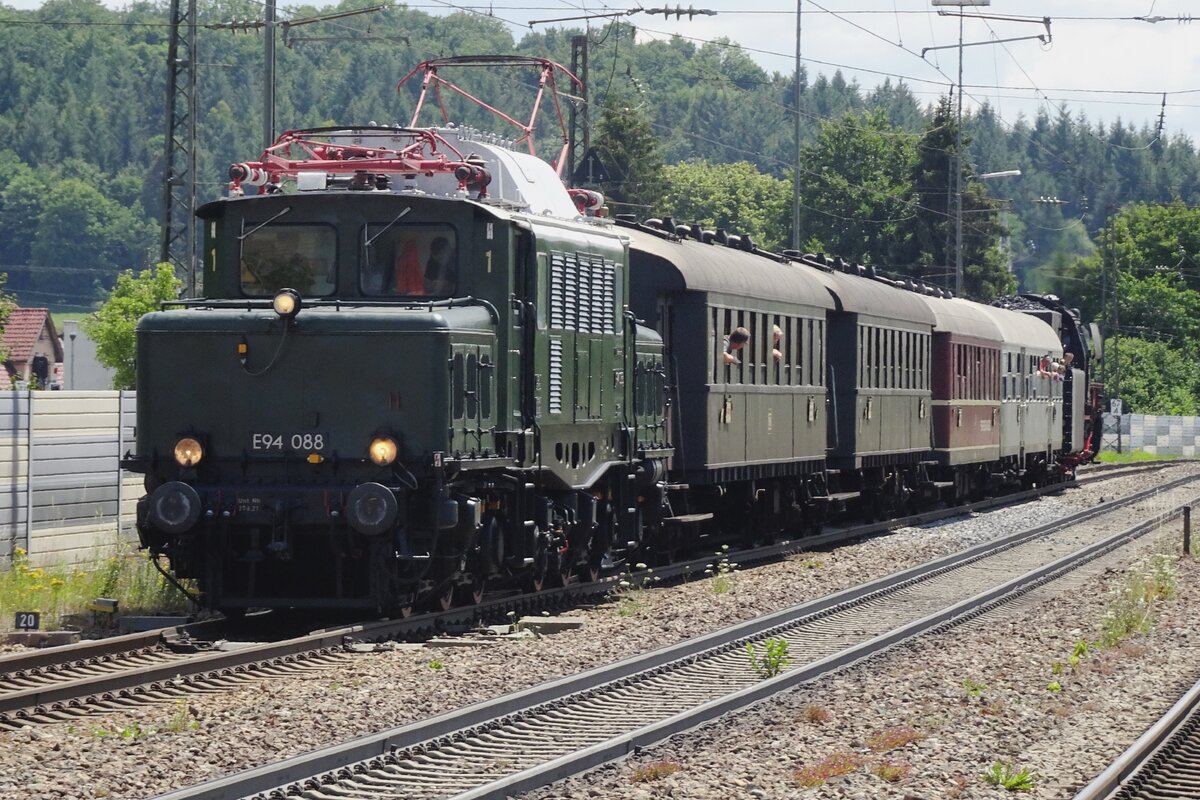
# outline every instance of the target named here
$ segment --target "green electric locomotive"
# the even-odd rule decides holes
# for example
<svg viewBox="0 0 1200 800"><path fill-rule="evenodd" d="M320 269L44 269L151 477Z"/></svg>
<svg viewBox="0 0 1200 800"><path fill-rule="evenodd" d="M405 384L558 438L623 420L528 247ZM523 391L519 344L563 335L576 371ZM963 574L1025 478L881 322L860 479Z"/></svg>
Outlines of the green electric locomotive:
<svg viewBox="0 0 1200 800"><path fill-rule="evenodd" d="M456 593L478 601L489 581L539 588L597 572L622 554L651 545L662 513L661 480L671 450L664 422L662 340L628 313L628 240L597 215L598 195L568 190L547 162L466 129L370 127L288 131L255 162L232 166L230 196L202 206L204 298L177 302L139 322L137 450L126 466L145 474L147 494L139 503L138 524L143 546L168 558L176 576L195 579L205 604L216 608L297 607L398 611L419 604L450 605Z"/></svg>

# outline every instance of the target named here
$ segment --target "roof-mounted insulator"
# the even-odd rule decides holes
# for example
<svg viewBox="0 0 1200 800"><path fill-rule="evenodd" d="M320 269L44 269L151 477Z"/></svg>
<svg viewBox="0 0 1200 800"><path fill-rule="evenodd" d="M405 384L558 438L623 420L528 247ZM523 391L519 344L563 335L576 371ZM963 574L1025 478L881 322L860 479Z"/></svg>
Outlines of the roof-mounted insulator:
<svg viewBox="0 0 1200 800"><path fill-rule="evenodd" d="M690 227L690 233L691 237L698 241L704 241L704 232L700 224L694 222Z"/></svg>
<svg viewBox="0 0 1200 800"><path fill-rule="evenodd" d="M754 252L755 246L749 234L743 234L739 239L739 246L741 250L748 252Z"/></svg>

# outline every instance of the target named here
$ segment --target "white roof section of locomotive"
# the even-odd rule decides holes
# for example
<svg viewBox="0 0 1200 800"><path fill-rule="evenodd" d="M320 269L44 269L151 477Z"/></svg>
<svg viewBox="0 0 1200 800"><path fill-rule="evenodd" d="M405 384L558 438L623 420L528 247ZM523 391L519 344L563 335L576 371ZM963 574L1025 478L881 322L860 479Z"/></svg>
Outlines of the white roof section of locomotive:
<svg viewBox="0 0 1200 800"><path fill-rule="evenodd" d="M1002 341L1002 334L997 324L990 314L981 313L982 305L960 298L942 298L930 296L917 295L932 311L936 319L935 332L943 332L982 339L997 343Z"/></svg>
<svg viewBox="0 0 1200 800"><path fill-rule="evenodd" d="M1023 349L1028 353L1061 357L1063 351L1061 342L1053 329L1043 321L1032 315L985 305L977 305L978 309L989 316L1000 329L1001 340L1007 349Z"/></svg>
<svg viewBox="0 0 1200 800"><path fill-rule="evenodd" d="M546 216L570 220L580 219L580 215L561 179L547 162L533 155L511 149L498 138L468 128L430 128L466 157L475 155L482 159L484 167L492 177L487 189L487 199L538 216ZM392 191L399 193L420 193L444 197L465 197L458 189L458 181L453 174L446 172L399 177L393 181ZM348 129L345 135L334 134L329 137L333 143L357 144L354 130ZM411 138L398 131L392 146L401 147L411 142ZM384 145L384 141L374 137L372 141Z"/></svg>

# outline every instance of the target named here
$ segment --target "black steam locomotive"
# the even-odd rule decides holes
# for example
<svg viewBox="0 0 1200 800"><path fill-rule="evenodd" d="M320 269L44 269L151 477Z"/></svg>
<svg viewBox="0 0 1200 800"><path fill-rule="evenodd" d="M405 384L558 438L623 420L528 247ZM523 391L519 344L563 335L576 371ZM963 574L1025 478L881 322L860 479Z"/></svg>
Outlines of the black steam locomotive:
<svg viewBox="0 0 1200 800"><path fill-rule="evenodd" d="M941 501L1064 479L1088 448L1089 331L1055 298L1025 297L1016 310L980 305L822 256L766 253L749 239L658 220L606 220L595 192L567 189L556 170L536 156L467 129L412 126L288 131L255 162L233 166L230 196L202 207L204 298L181 301L139 323L137 451L125 465L147 476L137 520L143 546L169 559L175 575L195 579L206 604L230 612L254 606L394 610L480 599L488 586L519 585L531 591L593 575L626 561L670 560L710 536L749 540L803 533L846 507L877 518ZM427 85L436 85L449 59L424 64ZM530 58L545 79L563 68Z"/></svg>

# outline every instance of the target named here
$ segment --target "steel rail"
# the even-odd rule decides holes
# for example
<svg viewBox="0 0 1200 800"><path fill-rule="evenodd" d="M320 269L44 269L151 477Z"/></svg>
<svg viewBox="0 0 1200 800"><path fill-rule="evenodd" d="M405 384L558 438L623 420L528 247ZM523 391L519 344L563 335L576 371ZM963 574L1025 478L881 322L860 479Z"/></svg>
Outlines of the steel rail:
<svg viewBox="0 0 1200 800"><path fill-rule="evenodd" d="M185 637L196 639L211 639L215 631L220 630L223 620L213 619L203 621L81 642L0 656L0 681L18 673L90 661L117 654L157 647L165 641Z"/></svg>
<svg viewBox="0 0 1200 800"><path fill-rule="evenodd" d="M473 790L454 795L454 800L503 800L518 793L534 790L625 756L730 713L741 710L773 695L875 656L905 641L927 633L944 631L1019 597L1181 516L1181 507L1152 518L1027 573L1008 582L881 636L799 669L786 672L730 695L707 703L663 721L525 771L497 780Z"/></svg>
<svg viewBox="0 0 1200 800"><path fill-rule="evenodd" d="M1200 723L1197 713L1200 702L1200 681L1186 693L1157 721L1149 728L1122 754L1075 796L1073 800L1104 800L1108 798L1139 798L1165 795L1152 793L1153 784L1160 783L1156 774L1178 772L1178 767L1185 764L1191 779L1185 787L1181 781L1175 780L1174 792L1164 796L1183 797L1200 792L1200 773L1197 769L1197 740ZM1151 793L1141 793L1142 788L1149 786Z"/></svg>
<svg viewBox="0 0 1200 800"><path fill-rule="evenodd" d="M663 669L669 664L692 661L704 653L728 649L733 644L759 638L781 628L793 627L797 620L821 616L879 596L1060 529L1067 528L1199 478L1188 475L1164 486L1085 510L1056 521L997 539L866 584L665 648L413 723L160 796L162 800L230 800L268 791L275 797L283 796L280 787L302 783L315 788L322 775L352 771L394 751L459 738L464 729L477 728L538 706L561 703L568 696L589 692L603 684L627 682L632 676ZM497 797L534 787L621 755L662 735L677 732L768 695L768 686L781 688L812 677L815 669L830 670L867 656L858 649L814 663L689 712L615 739L602 749L588 748L565 760L561 758L542 766L553 772L529 771L511 777L498 791ZM877 647L890 645L923 631L945 624L966 612L965 602L872 640ZM1014 583L1031 584L1043 573L1049 575L1070 557L1066 557L1005 585L973 598L974 606L994 604ZM1171 518L1166 513L1134 528L1143 532ZM1112 550L1116 536L1086 548L1098 556L1105 546ZM1131 536L1129 530L1117 536Z"/></svg>
<svg viewBox="0 0 1200 800"><path fill-rule="evenodd" d="M218 676L231 670L261 667L286 659L326 653L347 644L409 638L473 626L484 620L502 620L507 612L541 610L575 604L583 597L607 595L626 577L637 581L650 573L629 570L625 573L537 593L487 598L482 603L404 619L379 621L324 629L289 640L167 662L155 667L139 667L0 695L0 724L18 721L26 725L47 712L69 708L75 712L88 705L118 697L135 696L160 687L167 680L173 688ZM839 529L728 554L743 564L770 562L794 553L873 536L900 527L918 525L954 516L1012 505L1075 486L1078 482L1063 482L951 508L941 509L880 522ZM160 640L189 636L194 640L216 635L222 620L213 620L179 627L49 649L0 660L0 668L9 665L10 674L23 670L67 671L81 660L157 646ZM668 581L702 573L712 563L712 554L654 569L655 578ZM1158 464L1146 464L1144 470L1158 469ZM1136 502L1136 494L1124 502ZM56 660L62 666L50 667Z"/></svg>

